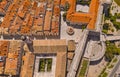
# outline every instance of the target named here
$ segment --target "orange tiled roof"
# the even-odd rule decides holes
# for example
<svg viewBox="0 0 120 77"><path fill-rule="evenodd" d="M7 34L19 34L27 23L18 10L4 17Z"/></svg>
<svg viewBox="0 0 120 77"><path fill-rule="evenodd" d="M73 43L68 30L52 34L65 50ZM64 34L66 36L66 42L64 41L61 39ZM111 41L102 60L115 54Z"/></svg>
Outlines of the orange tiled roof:
<svg viewBox="0 0 120 77"><path fill-rule="evenodd" d="M4 30L2 31L0 31L1 34L7 34L16 35L14 34L23 35L29 35L34 34L34 35L38 34L43 35L43 34L47 35L45 34L50 34L56 32L54 33L59 33L59 26L58 24L56 28L56 25L58 23L59 23L60 10L59 3L60 5L60 0L55 0L53 3L53 0L40 0L41 2L39 5L37 1L32 4L33 3L29 1L31 0L14 0L13 2L8 9L8 12L7 12L1 25L0 26L0 30ZM56 24L54 24L53 20L56 20L51 18L53 17L56 17L57 19L57 23L55 22ZM44 3L47 2L47 4Z"/></svg>
<svg viewBox="0 0 120 77"><path fill-rule="evenodd" d="M56 64L57 62L56 67L57 68L55 72L55 77L60 77L58 76L63 77L65 77L66 72L65 74L66 68L66 52L58 52L57 55L57 60Z"/></svg>
<svg viewBox="0 0 120 77"><path fill-rule="evenodd" d="M11 4L9 8L8 9L8 13L7 11L5 18L4 16L4 21L2 22L1 27L8 28L9 27L11 22L12 22L15 15L16 15L17 9L19 5L18 6L17 2L20 2L18 1L20 0L16 1L15 0L16 4Z"/></svg>
<svg viewBox="0 0 120 77"><path fill-rule="evenodd" d="M0 56L7 56L8 53L9 41L0 41Z"/></svg>
<svg viewBox="0 0 120 77"><path fill-rule="evenodd" d="M60 14L60 10L59 6L56 6L55 4L54 9L54 10L52 18L51 30L51 34L54 35L55 33L59 33L59 20Z"/></svg>
<svg viewBox="0 0 120 77"><path fill-rule="evenodd" d="M36 10L36 8L38 4L35 0L33 3L33 5L32 9L35 10Z"/></svg>
<svg viewBox="0 0 120 77"><path fill-rule="evenodd" d="M38 19L34 19L34 26L43 26L43 18L36 18Z"/></svg>
<svg viewBox="0 0 120 77"><path fill-rule="evenodd" d="M25 54L27 55L25 55L23 60L24 62L24 63L21 68L22 68L21 73L21 77L32 77L33 73L33 72L34 58L35 56L28 53Z"/></svg>
<svg viewBox="0 0 120 77"><path fill-rule="evenodd" d="M5 70L5 74L7 74L10 75L8 74L16 75L17 71L17 63L18 59L16 58L7 58L6 61Z"/></svg>
<svg viewBox="0 0 120 77"><path fill-rule="evenodd" d="M44 26L44 31L49 31L50 29L51 20L52 12L50 11L46 11L45 19Z"/></svg>
<svg viewBox="0 0 120 77"><path fill-rule="evenodd" d="M12 25L10 26L9 33L12 34L17 34L19 29L22 24L22 20L17 16L14 21Z"/></svg>
<svg viewBox="0 0 120 77"><path fill-rule="evenodd" d="M54 6L53 14L56 16L59 16L60 14L60 10L59 6Z"/></svg>
<svg viewBox="0 0 120 77"><path fill-rule="evenodd" d="M66 1L67 0L61 0L61 5L64 6Z"/></svg>
<svg viewBox="0 0 120 77"><path fill-rule="evenodd" d="M5 7L8 2L6 1L8 0L2 0L2 2L0 2L0 12L4 12Z"/></svg>
<svg viewBox="0 0 120 77"><path fill-rule="evenodd" d="M60 0L54 0L54 5L60 5Z"/></svg>
<svg viewBox="0 0 120 77"><path fill-rule="evenodd" d="M45 10L45 7L42 3L39 8L40 8L40 13L44 14Z"/></svg>
<svg viewBox="0 0 120 77"><path fill-rule="evenodd" d="M30 14L27 14L25 19L21 27L21 32L20 30L21 34L26 34L30 33L30 31L32 26L33 20L33 16L32 18Z"/></svg>
<svg viewBox="0 0 120 77"><path fill-rule="evenodd" d="M10 41L9 40L10 44L7 44L10 46L6 48L9 49L8 55L6 59L5 66L5 68L4 73L8 75L10 74L14 75L18 74L18 68L19 70L18 64L18 60L19 56L18 52L20 51L21 43L20 41ZM4 42L5 42L5 41L4 40Z"/></svg>
<svg viewBox="0 0 120 77"><path fill-rule="evenodd" d="M68 0L70 1L66 0L70 5L70 7L68 11L67 12L67 20L73 23L89 23L87 27L89 29L93 29L91 30L95 29L96 17L97 19L97 13L99 5L99 0L92 0L90 4L90 8L89 13L85 14L87 13L79 13L75 12L76 5L75 7L76 3L76 0ZM64 2L65 4L64 0L63 1L62 5Z"/></svg>
<svg viewBox="0 0 120 77"><path fill-rule="evenodd" d="M92 0L91 4L90 5L90 11L88 12L90 12L92 16L92 20L90 22L87 27L89 29L95 29L95 25L97 17L98 10L99 6L99 0Z"/></svg>
<svg viewBox="0 0 120 77"><path fill-rule="evenodd" d="M68 15L67 14L67 19L72 22L75 23L89 23L91 19L90 16L90 14L80 13L75 12L75 13Z"/></svg>

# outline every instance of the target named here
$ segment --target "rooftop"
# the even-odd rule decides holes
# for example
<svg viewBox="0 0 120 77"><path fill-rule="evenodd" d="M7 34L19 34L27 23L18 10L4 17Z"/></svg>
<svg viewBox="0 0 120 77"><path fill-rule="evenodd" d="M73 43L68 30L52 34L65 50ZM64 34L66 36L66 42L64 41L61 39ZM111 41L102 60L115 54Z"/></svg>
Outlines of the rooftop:
<svg viewBox="0 0 120 77"><path fill-rule="evenodd" d="M0 2L0 16L4 16L11 2L11 0L2 0L2 2Z"/></svg>
<svg viewBox="0 0 120 77"><path fill-rule="evenodd" d="M29 67L29 66L33 66L34 64L33 65L34 61L33 63L34 60L35 62L35 66L33 67L38 67L36 66L36 62L35 60L37 59L34 59L38 57L39 59L40 55L43 59L46 55L46 58L48 54L49 56L47 57L50 57L50 55L55 54L56 54L56 60L54 60L56 65L55 70L55 77L60 77L58 76L65 77L66 65L66 49L67 51L66 46L66 40L37 40L33 41L34 52L36 57L34 57L30 54L29 53L29 49L26 44L24 47L24 51L26 51L25 57L24 55L23 57L23 61L25 61L23 65L22 64L22 68L24 68L21 73L22 77L28 76L28 72L30 74L29 77L32 77L32 73L33 75L37 75L38 74L32 72L37 70ZM29 72L26 71L31 71L31 73ZM49 48L51 49L48 49ZM33 62L30 62L31 61Z"/></svg>
<svg viewBox="0 0 120 77"><path fill-rule="evenodd" d="M0 50L4 50L2 51L0 56L3 58L5 58L0 62L1 64L0 68L2 72L0 72L0 74L3 74L4 71L4 74L9 75L9 74L14 75L18 75L19 73L19 62L20 56L19 58L20 54L19 54L21 51L20 52L21 48L21 41L5 41L1 40L0 43L1 44L0 47L1 49Z"/></svg>
<svg viewBox="0 0 120 77"><path fill-rule="evenodd" d="M12 4L10 5L6 14L1 25L0 24L0 29L3 29L0 32L0 34L5 35L3 34L8 35L34 35L46 37L53 36L59 36L59 31L60 23L59 25L60 19L59 21L60 13L60 9L59 4L60 6L60 0L56 0L53 2L52 0L50 1L44 1L46 0L40 1L23 0L14 0Z"/></svg>
<svg viewBox="0 0 120 77"><path fill-rule="evenodd" d="M68 11L67 12L67 20L72 23L87 23L88 24L87 28L91 30L94 30L95 29L95 25L97 17L97 15L99 4L99 0L91 0L89 12L87 13L79 13L75 11L76 7L76 0L68 0L64 1L66 0L62 0L61 3L62 4L64 4L63 7L67 1L68 2L70 5L70 7Z"/></svg>
<svg viewBox="0 0 120 77"><path fill-rule="evenodd" d="M33 66L34 68L33 64L34 65L35 56L30 54L31 53L26 53L24 57L23 55L22 61L21 74L20 73L21 77L32 77L33 73Z"/></svg>

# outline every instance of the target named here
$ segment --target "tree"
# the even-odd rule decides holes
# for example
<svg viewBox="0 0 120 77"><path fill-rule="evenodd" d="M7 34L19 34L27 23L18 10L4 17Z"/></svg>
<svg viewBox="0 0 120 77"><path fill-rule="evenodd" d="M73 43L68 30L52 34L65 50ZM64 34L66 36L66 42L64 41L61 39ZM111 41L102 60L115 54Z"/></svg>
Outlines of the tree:
<svg viewBox="0 0 120 77"><path fill-rule="evenodd" d="M67 13L65 12L63 15L63 20L66 21L66 17Z"/></svg>
<svg viewBox="0 0 120 77"><path fill-rule="evenodd" d="M67 1L65 4L64 10L67 11L68 11L69 7L70 9L70 5Z"/></svg>
<svg viewBox="0 0 120 77"><path fill-rule="evenodd" d="M82 31L87 27L84 25L82 25Z"/></svg>
<svg viewBox="0 0 120 77"><path fill-rule="evenodd" d="M107 45L106 49L105 56L107 60L111 61L114 56L115 55L119 55L120 53L120 48L117 48L114 43L110 43L109 41L106 41L106 47Z"/></svg>
<svg viewBox="0 0 120 77"><path fill-rule="evenodd" d="M118 22L114 21L113 24L118 31L120 28L120 22Z"/></svg>
<svg viewBox="0 0 120 77"><path fill-rule="evenodd" d="M117 16L118 19L120 19L120 13L118 13Z"/></svg>
<svg viewBox="0 0 120 77"><path fill-rule="evenodd" d="M103 28L102 32L106 34L107 34L109 29L110 29L110 24L109 23L105 23L103 26Z"/></svg>
<svg viewBox="0 0 120 77"><path fill-rule="evenodd" d="M106 34L108 33L108 31L103 29L102 32Z"/></svg>
<svg viewBox="0 0 120 77"><path fill-rule="evenodd" d="M109 30L110 25L108 24L110 23L106 23L103 25L103 29L108 30Z"/></svg>
<svg viewBox="0 0 120 77"><path fill-rule="evenodd" d="M116 21L116 16L111 16L110 19L111 23L112 22Z"/></svg>

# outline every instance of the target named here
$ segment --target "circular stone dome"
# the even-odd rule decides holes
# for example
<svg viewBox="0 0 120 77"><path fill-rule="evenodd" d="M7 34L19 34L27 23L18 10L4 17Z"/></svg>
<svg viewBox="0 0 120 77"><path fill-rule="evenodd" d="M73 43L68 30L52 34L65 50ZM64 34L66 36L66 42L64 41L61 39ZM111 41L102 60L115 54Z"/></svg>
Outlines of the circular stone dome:
<svg viewBox="0 0 120 77"><path fill-rule="evenodd" d="M105 0L105 3L110 4L112 3L112 0Z"/></svg>

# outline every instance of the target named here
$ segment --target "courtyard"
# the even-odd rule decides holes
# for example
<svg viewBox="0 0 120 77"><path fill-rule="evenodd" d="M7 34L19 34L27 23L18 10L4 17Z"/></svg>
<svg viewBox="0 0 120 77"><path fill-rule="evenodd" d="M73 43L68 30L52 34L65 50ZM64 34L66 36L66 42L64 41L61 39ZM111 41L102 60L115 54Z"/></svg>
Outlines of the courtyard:
<svg viewBox="0 0 120 77"><path fill-rule="evenodd" d="M56 61L56 56L54 55L46 55L48 56L38 55L40 56L36 56L35 65L34 73L34 77L55 77Z"/></svg>

